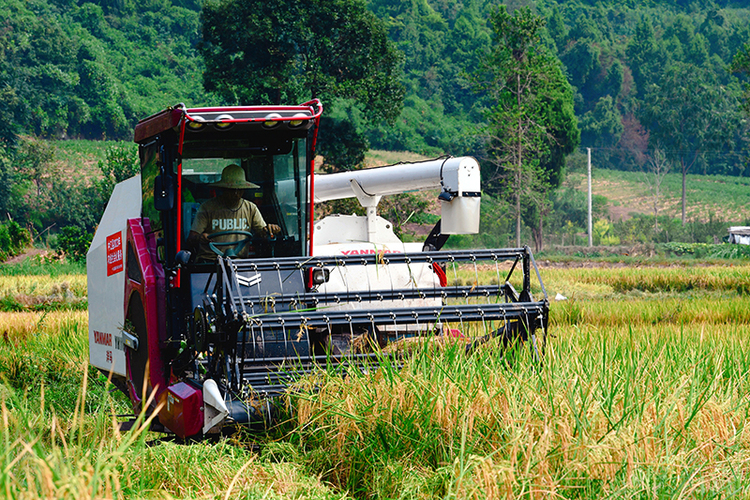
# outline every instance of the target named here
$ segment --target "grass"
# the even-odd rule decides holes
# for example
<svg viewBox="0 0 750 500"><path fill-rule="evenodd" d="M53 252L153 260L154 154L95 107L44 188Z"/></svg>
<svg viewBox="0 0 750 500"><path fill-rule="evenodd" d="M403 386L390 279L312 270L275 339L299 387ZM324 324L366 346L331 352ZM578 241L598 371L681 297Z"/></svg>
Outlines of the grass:
<svg viewBox="0 0 750 500"><path fill-rule="evenodd" d="M75 174L80 175L81 171L88 175L97 177L101 175L98 169L98 162L106 160L106 152L109 147L116 146L126 145L130 147L135 151L136 147L132 142L126 141L101 141L79 140L52 141L52 143L55 147L55 158L57 162L63 166L65 171L72 175Z"/></svg>
<svg viewBox="0 0 750 500"><path fill-rule="evenodd" d="M459 349L435 353L425 350L400 371L385 371L366 380L331 378L323 383L320 392L299 402L300 410L293 433L307 450L306 459L318 469L328 471L327 479L361 496L395 498L407 488L417 497L490 498L558 495L583 498L691 495L691 491L711 495L747 492L747 477L740 472L748 461L748 432L743 425L750 407L746 397L750 359L742 329L735 328L712 340L704 329L679 329L662 326L640 330L587 328L573 336L567 327L560 330L542 371L537 371L524 355L512 363L489 351L467 360Z"/></svg>
<svg viewBox="0 0 750 500"><path fill-rule="evenodd" d="M23 277L34 276L41 277L43 276L53 278L63 275L77 275L85 280L86 266L85 262L65 261L57 261L35 257L33 258L26 258L23 262L15 264L0 264L0 277L17 276Z"/></svg>
<svg viewBox="0 0 750 500"><path fill-rule="evenodd" d="M750 218L750 213L747 202L750 196L750 178L713 175L700 175L693 173L687 175L687 219L708 221L711 216L715 219L733 221L742 221ZM622 213L635 212L652 214L652 204L645 174L641 172L631 172L603 169L595 169L592 178L593 194L606 196L612 206L626 208ZM665 214L676 218L680 217L681 211L682 181L681 173L673 172L666 175L661 188L660 214ZM586 192L586 173L569 173L568 183Z"/></svg>
<svg viewBox="0 0 750 500"><path fill-rule="evenodd" d="M302 381L288 397L293 411L273 429L261 434L244 433L214 442L182 444L162 440L141 428L126 434L115 429L116 415L129 412L128 403L98 374L88 371L86 314L78 311L3 313L0 318L0 495L17 498L535 498L557 496L567 498L733 498L750 496L750 428L744 427L750 415L750 353L748 298L745 289L750 265L677 266L542 268L542 275L552 296L559 291L570 299L551 303L551 337L543 366L533 364L525 347L504 352L491 343L467 357L462 340L418 345L400 369L386 363L378 370L340 375L321 373Z"/></svg>
<svg viewBox="0 0 750 500"><path fill-rule="evenodd" d="M7 312L70 310L85 311L87 306L87 287L84 264L44 260L32 257L19 264L0 264L0 313Z"/></svg>

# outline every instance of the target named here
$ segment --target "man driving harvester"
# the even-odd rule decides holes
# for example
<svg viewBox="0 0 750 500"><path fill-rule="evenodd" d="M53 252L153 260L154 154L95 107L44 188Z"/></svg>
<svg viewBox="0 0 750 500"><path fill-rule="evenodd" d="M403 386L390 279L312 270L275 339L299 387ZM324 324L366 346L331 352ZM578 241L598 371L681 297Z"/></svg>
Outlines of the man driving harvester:
<svg viewBox="0 0 750 500"><path fill-rule="evenodd" d="M266 223L256 205L242 197L246 189L260 187L246 180L244 170L239 165L231 164L223 169L220 181L210 185L221 189L221 194L203 203L199 208L186 242L198 251L197 259L202 260L215 260L219 251L225 255L243 257L247 255L248 246L252 241L253 235L267 236L271 238L280 233L281 229L278 225Z"/></svg>

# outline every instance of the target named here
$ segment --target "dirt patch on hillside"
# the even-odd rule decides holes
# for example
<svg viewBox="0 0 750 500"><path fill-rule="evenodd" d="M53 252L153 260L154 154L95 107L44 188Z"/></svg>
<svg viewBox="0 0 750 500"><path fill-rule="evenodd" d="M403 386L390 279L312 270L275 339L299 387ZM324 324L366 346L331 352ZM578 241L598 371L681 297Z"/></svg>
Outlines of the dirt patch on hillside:
<svg viewBox="0 0 750 500"><path fill-rule="evenodd" d="M40 256L40 258L47 257L50 253L50 251L45 249L31 248L33 249L28 249L23 253L13 257L9 259L4 262L6 264L18 264L24 262L28 258L32 258L36 256Z"/></svg>

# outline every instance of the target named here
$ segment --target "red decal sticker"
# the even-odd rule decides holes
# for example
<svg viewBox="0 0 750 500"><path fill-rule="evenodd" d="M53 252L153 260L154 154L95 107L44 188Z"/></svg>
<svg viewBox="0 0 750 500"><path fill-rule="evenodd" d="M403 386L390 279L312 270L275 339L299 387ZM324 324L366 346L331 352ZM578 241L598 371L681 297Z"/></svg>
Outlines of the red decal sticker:
<svg viewBox="0 0 750 500"><path fill-rule="evenodd" d="M107 277L123 271L123 261L122 238L120 231L107 237L106 242L107 268Z"/></svg>

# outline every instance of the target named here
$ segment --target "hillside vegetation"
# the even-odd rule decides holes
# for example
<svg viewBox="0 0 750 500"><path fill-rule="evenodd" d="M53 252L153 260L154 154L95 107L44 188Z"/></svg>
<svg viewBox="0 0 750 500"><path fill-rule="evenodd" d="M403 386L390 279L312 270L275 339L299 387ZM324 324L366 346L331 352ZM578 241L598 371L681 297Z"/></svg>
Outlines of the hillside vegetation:
<svg viewBox="0 0 750 500"><path fill-rule="evenodd" d="M0 211L36 235L54 233L71 224L89 233L97 222L114 178L111 164L121 165L129 151L104 145L90 160L76 160L77 139L130 141L137 120L178 102L196 106L219 103L218 97L204 91L201 3L190 0L150 0L136 4L131 0L0 0L0 171ZM581 151L592 147L597 166L635 172L650 172L657 157L668 170L661 214L674 219L674 179L680 173L688 179L684 224L718 221L741 225L747 216L735 201L712 201L713 195L702 196L694 174L746 177L747 121L742 118L743 74L729 71L750 40L750 9L740 2L725 1L702 3L671 0L636 2L538 0L534 1L506 1L510 11L528 5L546 21L543 42L560 62L574 93L575 112L581 133ZM344 99L328 106L334 119L346 119L358 128L356 137L373 148L435 156L442 154L477 156L488 175L494 167L486 159L486 119L493 104L488 94L470 86L469 77L490 49L493 34L487 20L501 2L485 0L414 0L407 2L369 0L366 6L384 23L391 41L401 52L401 82L405 91L402 113L389 125L363 120L361 111ZM529 218L524 222L553 242L585 230L585 201L577 191L563 188L552 192L542 208L544 230ZM507 240L515 232L508 204L509 188L484 199L487 216L481 231L488 236L472 239L473 245ZM611 200L608 211L597 201L599 218L611 213L615 222L632 210L620 194L603 187L598 193ZM694 232L672 231L664 235L655 230L652 240L695 239ZM572 171L584 161L579 150L566 160ZM103 175L100 162L111 175L98 186L87 180ZM633 204L636 212L649 212L642 196ZM531 227L523 227L522 241L531 242Z"/></svg>
<svg viewBox="0 0 750 500"><path fill-rule="evenodd" d="M192 1L151 0L137 5L131 1L1 0L0 20L5 28L0 35L3 127L10 127L10 132L33 133L51 138L74 137L128 139L136 120L178 102L194 106L215 102L216 98L203 91L203 61L196 49L200 43L200 3ZM647 149L649 134L657 132L658 124L647 116L654 106L678 107L685 103L658 101L660 93L666 96L669 71L696 70L708 85L727 90L716 102L704 103L722 111L726 138L707 150L706 166L712 173L741 174L745 165L736 157L743 141L736 114L741 87L727 67L750 39L750 10L738 2L701 3L672 1L630 2L541 0L537 2L508 2L511 9L527 3L547 19L547 42L560 59L576 92L576 109L583 135L582 146L607 150L613 166L632 170L639 165L631 150ZM465 154L480 149L476 125L483 123L487 97L473 93L466 82L465 73L473 71L491 43L487 16L500 2L471 0L394 2L369 0L369 8L384 21L396 46L403 52L403 83L406 89L405 108L396 126L368 130L373 146L382 149L435 153Z"/></svg>

